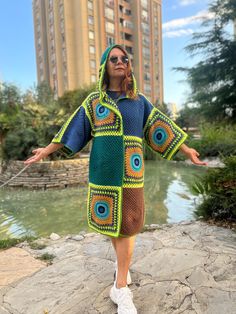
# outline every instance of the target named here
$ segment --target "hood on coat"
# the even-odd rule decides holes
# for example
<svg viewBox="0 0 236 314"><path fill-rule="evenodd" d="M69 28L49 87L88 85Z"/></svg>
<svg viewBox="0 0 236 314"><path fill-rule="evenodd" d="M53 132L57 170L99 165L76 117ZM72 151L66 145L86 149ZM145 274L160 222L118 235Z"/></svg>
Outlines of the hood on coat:
<svg viewBox="0 0 236 314"><path fill-rule="evenodd" d="M103 53L100 62L99 74L98 89L100 93L100 98L103 98L105 94L105 91L102 89L104 80L104 76L107 62L110 51L114 48L119 48L126 53L126 54L130 62L130 58L127 52L123 46L121 45L115 44L106 48L106 49ZM138 92L136 84L136 81L133 72L131 72L133 83L133 90L134 94L137 94Z"/></svg>

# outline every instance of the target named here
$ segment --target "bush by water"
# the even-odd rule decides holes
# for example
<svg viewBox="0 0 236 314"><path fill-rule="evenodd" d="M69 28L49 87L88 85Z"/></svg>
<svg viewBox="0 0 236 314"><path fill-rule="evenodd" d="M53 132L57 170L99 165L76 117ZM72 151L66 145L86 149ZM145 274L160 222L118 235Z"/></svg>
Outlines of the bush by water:
<svg viewBox="0 0 236 314"><path fill-rule="evenodd" d="M196 215L202 216L207 219L221 220L225 220L233 222L236 222L236 156L231 156L224 159L225 167L216 169L209 169L206 175L194 184L193 188L196 193L203 195L203 201L198 207L196 211Z"/></svg>

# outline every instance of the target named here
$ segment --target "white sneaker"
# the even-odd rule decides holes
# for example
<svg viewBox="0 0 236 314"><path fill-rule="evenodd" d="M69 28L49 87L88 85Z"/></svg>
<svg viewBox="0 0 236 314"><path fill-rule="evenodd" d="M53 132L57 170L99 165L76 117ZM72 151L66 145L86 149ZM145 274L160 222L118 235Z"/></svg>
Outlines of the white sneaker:
<svg viewBox="0 0 236 314"><path fill-rule="evenodd" d="M118 305L118 314L137 314L137 311L134 304L133 303L133 295L129 288L127 286L119 289L117 288L116 287L116 281L110 291L110 297L113 302Z"/></svg>
<svg viewBox="0 0 236 314"><path fill-rule="evenodd" d="M127 278L127 285L131 285L132 283L131 274L130 276L130 272L128 269ZM114 277L114 281L117 281L117 272L118 274L117 269L117 260L115 263L115 270Z"/></svg>

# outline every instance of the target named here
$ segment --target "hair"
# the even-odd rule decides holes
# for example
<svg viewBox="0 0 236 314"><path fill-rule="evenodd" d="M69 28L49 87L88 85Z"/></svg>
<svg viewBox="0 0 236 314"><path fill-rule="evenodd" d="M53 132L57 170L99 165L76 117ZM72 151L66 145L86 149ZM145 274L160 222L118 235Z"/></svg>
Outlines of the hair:
<svg viewBox="0 0 236 314"><path fill-rule="evenodd" d="M122 92L124 92L132 99L136 99L137 97L136 92L134 89L134 84L132 75L132 71L130 59L127 52L126 51L123 47L116 47L119 49L124 52L124 54L128 57L129 61L125 72L125 77L123 81L122 80L121 88ZM105 90L108 88L109 84L109 76L107 72L107 68L106 67L103 80L102 89Z"/></svg>

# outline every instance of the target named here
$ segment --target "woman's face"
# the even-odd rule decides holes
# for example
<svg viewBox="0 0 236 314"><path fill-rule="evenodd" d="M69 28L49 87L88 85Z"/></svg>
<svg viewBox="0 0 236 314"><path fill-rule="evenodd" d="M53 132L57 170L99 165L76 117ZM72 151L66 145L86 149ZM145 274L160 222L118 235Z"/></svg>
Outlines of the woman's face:
<svg viewBox="0 0 236 314"><path fill-rule="evenodd" d="M107 66L107 72L110 79L123 79L125 76L129 60L128 59L128 58L124 52L118 48L113 48L110 52L108 57Z"/></svg>

